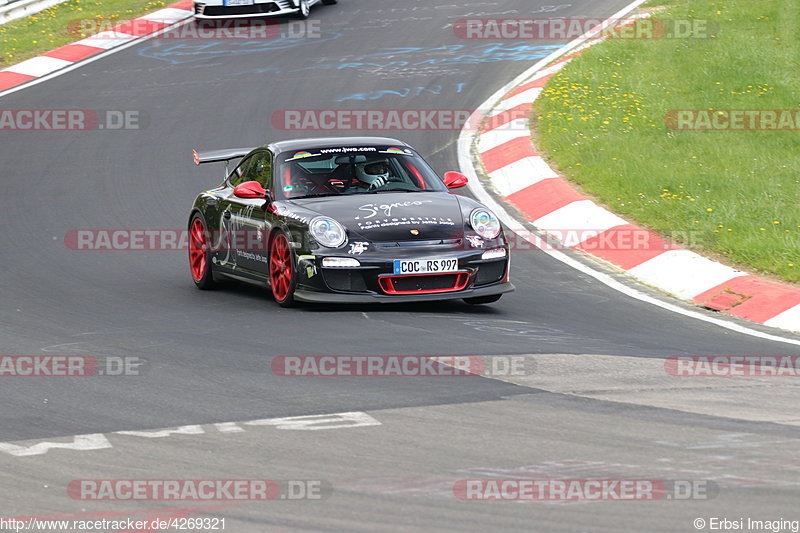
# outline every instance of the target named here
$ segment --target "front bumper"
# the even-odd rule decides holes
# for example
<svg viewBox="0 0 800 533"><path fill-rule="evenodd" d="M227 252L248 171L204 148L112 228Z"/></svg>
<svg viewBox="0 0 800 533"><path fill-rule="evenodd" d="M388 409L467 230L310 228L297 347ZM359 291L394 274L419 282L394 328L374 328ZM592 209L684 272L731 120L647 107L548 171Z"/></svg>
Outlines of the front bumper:
<svg viewBox="0 0 800 533"><path fill-rule="evenodd" d="M511 292L516 289L511 282L502 282L494 285L474 288L470 288L455 292L412 295L386 295L374 293L369 294L339 293L331 293L297 289L294 294L295 300L312 303L351 303L355 304L368 303L381 303L385 304L436 301L440 301L489 296Z"/></svg>
<svg viewBox="0 0 800 533"><path fill-rule="evenodd" d="M357 303L380 302L384 303L447 300L490 296L513 291L514 287L509 281L509 259L507 246L500 245L506 250L506 257L495 259L482 259L483 249L470 249L404 250L396 249L360 255L329 254L300 256L297 265L297 284L295 296L298 300L310 302L348 302ZM435 258L454 258L458 260L457 271L438 274L398 274L394 272L394 260L409 259L425 260ZM356 259L361 263L359 267L339 268L323 267L324 257L346 257Z"/></svg>
<svg viewBox="0 0 800 533"><path fill-rule="evenodd" d="M286 2L277 3L275 2L265 2L257 3L251 6L240 6L250 8L247 13L242 13L238 6L210 6L200 2L194 2L194 15L196 19L204 20L225 19L260 18L293 15L298 13L299 8L285 6ZM270 11L259 11L265 9L271 9L275 9Z"/></svg>

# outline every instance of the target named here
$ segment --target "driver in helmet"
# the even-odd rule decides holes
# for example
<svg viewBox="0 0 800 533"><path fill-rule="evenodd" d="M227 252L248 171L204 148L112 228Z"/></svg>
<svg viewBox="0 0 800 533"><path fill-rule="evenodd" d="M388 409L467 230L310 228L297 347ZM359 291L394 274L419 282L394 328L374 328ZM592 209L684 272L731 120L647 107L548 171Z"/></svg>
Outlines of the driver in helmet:
<svg viewBox="0 0 800 533"><path fill-rule="evenodd" d="M386 160L377 160L368 162L356 164L356 177L362 184L367 185L367 190L373 190L381 187L388 182L390 173L389 166Z"/></svg>

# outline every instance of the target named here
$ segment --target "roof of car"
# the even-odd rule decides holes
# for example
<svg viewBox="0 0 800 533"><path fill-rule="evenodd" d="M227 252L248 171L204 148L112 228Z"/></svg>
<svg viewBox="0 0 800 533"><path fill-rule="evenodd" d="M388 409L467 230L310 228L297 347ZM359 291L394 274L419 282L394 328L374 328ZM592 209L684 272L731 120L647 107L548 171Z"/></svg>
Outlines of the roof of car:
<svg viewBox="0 0 800 533"><path fill-rule="evenodd" d="M322 138L297 139L275 142L268 145L270 149L277 154L284 151L307 150L322 148L342 146L360 146L383 145L398 145L406 147L411 147L408 144L397 139L382 137L326 137Z"/></svg>

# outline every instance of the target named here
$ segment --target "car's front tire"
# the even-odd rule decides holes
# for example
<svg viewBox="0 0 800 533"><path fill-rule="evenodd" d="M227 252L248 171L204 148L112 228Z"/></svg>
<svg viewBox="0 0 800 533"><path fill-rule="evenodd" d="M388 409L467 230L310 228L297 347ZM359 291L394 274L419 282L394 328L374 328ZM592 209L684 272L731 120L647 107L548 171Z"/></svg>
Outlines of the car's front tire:
<svg viewBox="0 0 800 533"><path fill-rule="evenodd" d="M295 262L292 250L287 237L282 231L278 231L274 236L270 244L269 263L269 268L270 284L274 298L281 307L291 307L295 305L294 294L296 285Z"/></svg>
<svg viewBox="0 0 800 533"><path fill-rule="evenodd" d="M497 301L501 298L502 294L498 294L496 295L485 296L479 297L469 298L465 298L464 302L470 305L477 305L488 304L493 303Z"/></svg>
<svg viewBox="0 0 800 533"><path fill-rule="evenodd" d="M322 4L325 5L333 5L337 3L337 0L322 0Z"/></svg>
<svg viewBox="0 0 800 533"><path fill-rule="evenodd" d="M210 258L211 254L210 235L208 231L203 217L199 212L194 214L190 222L189 229L189 260L190 272L194 282L197 287L202 290L206 290L214 288L216 284L214 280Z"/></svg>
<svg viewBox="0 0 800 533"><path fill-rule="evenodd" d="M309 0L298 0L298 6L297 17L301 19L307 19L310 14L310 9Z"/></svg>

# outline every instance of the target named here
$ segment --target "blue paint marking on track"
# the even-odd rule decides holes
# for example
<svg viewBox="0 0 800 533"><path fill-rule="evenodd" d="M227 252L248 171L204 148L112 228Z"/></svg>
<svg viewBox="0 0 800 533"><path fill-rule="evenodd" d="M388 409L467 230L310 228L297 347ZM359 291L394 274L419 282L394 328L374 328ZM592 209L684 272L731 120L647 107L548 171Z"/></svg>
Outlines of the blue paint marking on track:
<svg viewBox="0 0 800 533"><path fill-rule="evenodd" d="M358 93L353 93L337 99L337 102L356 100L356 101L377 100L386 97L397 97L401 98L418 97L424 94L442 95L443 94L460 94L469 83L464 82L460 82L446 85L438 84L427 86L423 86L376 90L368 92Z"/></svg>
<svg viewBox="0 0 800 533"><path fill-rule="evenodd" d="M289 73L316 70L326 70L367 69L371 71L390 68L401 69L406 67L427 66L440 66L472 64L505 61L530 61L540 59L546 56L559 45L534 46L528 45L513 45L493 43L478 46L458 55L446 55L442 57L431 57L424 59L414 58L410 60L395 60L382 63L357 61L377 54L354 56L350 62L331 62L293 69L281 70L275 67L252 69L231 73L229 77L266 73ZM418 55L426 53L441 52L444 47L439 47L435 49L385 49L384 55L397 55L414 53ZM452 51L463 51L468 45L456 45L448 48Z"/></svg>
<svg viewBox="0 0 800 533"><path fill-rule="evenodd" d="M560 45L535 45L515 43L486 43L477 45L460 44L429 48L419 47L385 48L373 53L354 56L346 61L332 61L296 68L285 68L271 67L247 70L230 74L230 76L264 73L286 73L319 70L373 69L430 66L462 65L506 61L530 61L544 57ZM166 47L161 43L155 43L138 51L141 56L177 64L181 64L236 55L267 52L338 39L342 34L335 32L324 32L320 39L300 39L284 38L265 41L214 41L199 43L181 43ZM396 58L402 59L376 63L375 58Z"/></svg>
<svg viewBox="0 0 800 533"><path fill-rule="evenodd" d="M172 64L183 64L211 58L212 59L237 55L268 52L335 40L343 35L337 32L321 32L321 37L312 39L284 37L266 40L253 40L239 41L229 40L205 41L198 43L188 43L184 42L169 46L164 46L162 42L157 42L141 49L137 53L141 56L168 62Z"/></svg>
<svg viewBox="0 0 800 533"><path fill-rule="evenodd" d="M377 52L353 57L350 62L335 62L318 64L289 71L294 72L309 70L341 70L353 68L381 68L415 66L441 66L474 64L504 61L529 61L539 59L548 55L551 51L560 47L560 45L540 45L497 43L490 43L477 45L468 45L462 44L431 48L416 47L396 48L387 48ZM404 59L385 62L361 61L381 57L401 57ZM412 55L416 57L405 60Z"/></svg>

